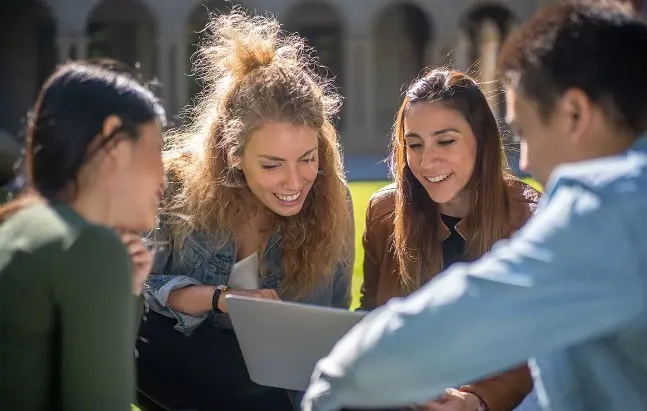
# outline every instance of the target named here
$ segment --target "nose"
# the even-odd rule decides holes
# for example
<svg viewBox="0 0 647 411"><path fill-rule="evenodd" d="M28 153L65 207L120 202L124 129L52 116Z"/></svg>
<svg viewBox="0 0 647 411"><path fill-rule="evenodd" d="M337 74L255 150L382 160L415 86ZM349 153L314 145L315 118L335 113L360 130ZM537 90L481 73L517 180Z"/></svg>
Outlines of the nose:
<svg viewBox="0 0 647 411"><path fill-rule="evenodd" d="M301 187L301 183L302 179L297 166L293 165L287 168L284 182L284 186L287 190L292 191L298 191Z"/></svg>
<svg viewBox="0 0 647 411"><path fill-rule="evenodd" d="M423 146L423 150L421 156L420 165L422 169L427 169L432 168L436 164L442 159L440 155L438 150L437 150L431 145Z"/></svg>

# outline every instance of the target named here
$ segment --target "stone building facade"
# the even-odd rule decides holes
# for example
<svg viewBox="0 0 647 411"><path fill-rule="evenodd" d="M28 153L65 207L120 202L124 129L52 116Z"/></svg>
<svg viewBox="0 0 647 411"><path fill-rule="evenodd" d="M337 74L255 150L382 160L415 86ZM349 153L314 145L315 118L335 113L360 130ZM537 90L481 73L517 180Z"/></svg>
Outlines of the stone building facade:
<svg viewBox="0 0 647 411"><path fill-rule="evenodd" d="M493 109L502 114L505 109L498 102L502 98L493 85L493 66L500 43L515 24L526 19L549 0L337 0L244 0L234 2L256 12L271 12L290 30L304 35L318 52L321 62L328 67L345 98L342 116L338 125L346 157L384 157L388 146L390 130L404 85L418 74L423 67L448 64L463 70L474 69L492 96ZM0 6L0 35L4 40L0 46L0 169L13 157L20 146L20 135L25 116L35 97L39 87L58 62L73 58L111 56L137 67L145 78L159 80L159 92L169 112L174 113L189 102L200 86L190 74L190 58L209 11L226 10L233 3L223 0L4 0ZM634 1L637 7L642 7L641 1Z"/></svg>

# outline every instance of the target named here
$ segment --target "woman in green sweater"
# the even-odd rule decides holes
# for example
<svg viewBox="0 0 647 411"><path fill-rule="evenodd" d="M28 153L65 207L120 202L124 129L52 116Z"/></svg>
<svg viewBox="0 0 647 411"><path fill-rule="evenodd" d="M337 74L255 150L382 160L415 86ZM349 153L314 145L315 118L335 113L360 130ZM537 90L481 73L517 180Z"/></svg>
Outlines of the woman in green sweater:
<svg viewBox="0 0 647 411"><path fill-rule="evenodd" d="M138 296L151 265L151 257L139 239L142 232L148 231L155 225L157 206L164 189L164 173L161 161L163 110L152 93L131 77L87 63L73 62L60 67L45 83L30 117L26 159L29 191L16 200L0 208L0 410L22 411L27 410L129 410L134 396L134 345L138 323Z"/></svg>

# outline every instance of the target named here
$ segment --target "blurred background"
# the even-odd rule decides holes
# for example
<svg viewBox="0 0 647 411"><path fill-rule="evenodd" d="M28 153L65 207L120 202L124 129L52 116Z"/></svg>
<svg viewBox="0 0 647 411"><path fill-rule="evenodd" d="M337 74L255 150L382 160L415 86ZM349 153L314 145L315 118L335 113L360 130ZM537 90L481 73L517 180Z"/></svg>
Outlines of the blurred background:
<svg viewBox="0 0 647 411"><path fill-rule="evenodd" d="M497 89L494 74L494 65L500 45L513 27L533 14L547 0L408 0L245 0L241 2L216 0L0 0L0 123L0 187L13 176L12 167L22 148L25 118L40 86L58 63L68 59L92 57L113 57L139 69L144 79L157 81L156 92L160 95L175 125L182 124L177 114L199 92L201 85L190 73L190 59L210 11L227 10L233 3L258 13L271 12L291 31L298 32L316 49L321 61L345 98L342 114L337 124L343 145L349 180L384 180L386 176L386 157L394 115L400 103L403 87L418 74L423 67L450 64L457 69L466 70L477 76L490 96L493 110L502 118L506 114L503 96ZM647 1L632 1L635 8L644 12ZM516 168L515 150L511 150L511 165Z"/></svg>

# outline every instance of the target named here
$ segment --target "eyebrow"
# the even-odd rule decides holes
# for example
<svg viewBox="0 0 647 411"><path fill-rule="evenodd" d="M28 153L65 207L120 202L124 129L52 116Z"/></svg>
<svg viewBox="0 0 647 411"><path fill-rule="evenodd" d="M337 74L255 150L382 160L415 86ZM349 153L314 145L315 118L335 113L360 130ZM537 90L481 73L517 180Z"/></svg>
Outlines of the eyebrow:
<svg viewBox="0 0 647 411"><path fill-rule="evenodd" d="M436 136L444 134L451 132L460 133L457 129L453 128L445 128L434 131L431 136ZM409 132L404 135L405 138L422 138L417 133L411 132Z"/></svg>
<svg viewBox="0 0 647 411"><path fill-rule="evenodd" d="M258 157L266 159L272 161L286 161L285 159L277 156L267 155L262 154L264 155L259 155ZM313 148L308 150L302 154L298 159L302 159L315 152L319 148L315 147Z"/></svg>

